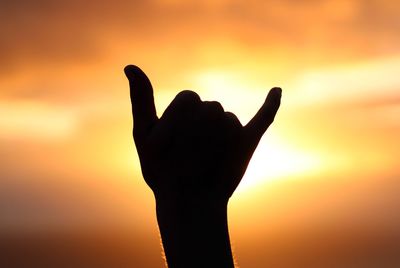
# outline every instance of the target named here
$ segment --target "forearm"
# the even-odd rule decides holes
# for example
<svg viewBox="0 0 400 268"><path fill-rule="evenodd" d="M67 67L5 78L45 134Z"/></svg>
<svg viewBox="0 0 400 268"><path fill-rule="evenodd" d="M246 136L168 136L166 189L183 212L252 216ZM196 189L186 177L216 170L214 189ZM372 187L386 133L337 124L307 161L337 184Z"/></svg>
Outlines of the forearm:
<svg viewBox="0 0 400 268"><path fill-rule="evenodd" d="M218 202L214 201L191 201L179 199L173 200L158 200L156 201L157 207L157 219L161 234L164 249L168 264L170 268L183 267L216 267L227 268L234 267L229 238L227 219L227 202L223 201Z"/></svg>

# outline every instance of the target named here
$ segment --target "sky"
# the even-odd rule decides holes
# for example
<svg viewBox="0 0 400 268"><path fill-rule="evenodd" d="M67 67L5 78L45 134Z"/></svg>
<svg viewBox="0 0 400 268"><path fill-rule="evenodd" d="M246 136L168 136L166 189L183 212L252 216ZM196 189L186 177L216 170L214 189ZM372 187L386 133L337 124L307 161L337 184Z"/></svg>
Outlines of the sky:
<svg viewBox="0 0 400 268"><path fill-rule="evenodd" d="M394 0L276 1L211 1L154 0L150 1L50 1L2 0L0 6L0 229L7 232L77 229L121 230L148 235L139 240L156 252L141 255L143 263L160 255L153 195L142 179L136 151L131 136L132 121L128 85L122 69L128 64L136 64L146 72L153 84L157 111L159 116L177 93L185 89L195 90L203 100L218 100L226 110L234 112L244 125L255 113L271 87L280 86L283 90L282 104L274 123L263 138L237 191L229 204L230 232L238 265L245 267L263 267L272 257L271 252L290 252L282 241L299 245L304 237L315 238L315 245L324 244L317 234L322 233L326 237L346 236L358 231L363 237L373 234L382 241L388 236L391 243L399 243L400 171L399 159L400 143L400 79L398 72L400 65L400 3Z"/></svg>

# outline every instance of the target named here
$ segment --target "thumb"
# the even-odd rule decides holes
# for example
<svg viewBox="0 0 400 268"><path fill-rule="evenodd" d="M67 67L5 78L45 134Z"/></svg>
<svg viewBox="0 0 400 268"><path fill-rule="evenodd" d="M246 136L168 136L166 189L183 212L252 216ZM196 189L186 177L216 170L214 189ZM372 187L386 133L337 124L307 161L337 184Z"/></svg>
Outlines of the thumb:
<svg viewBox="0 0 400 268"><path fill-rule="evenodd" d="M245 135L249 142L253 145L254 149L265 132L272 123L279 108L280 104L282 89L277 87L273 87L269 92L263 105L256 114L249 122L244 128Z"/></svg>
<svg viewBox="0 0 400 268"><path fill-rule="evenodd" d="M132 112L134 120L134 135L145 136L150 128L154 123L157 119L156 111L154 101L153 93L153 89L150 81L146 75L139 67L133 65L129 65L124 68L125 74L129 81L131 102L132 106Z"/></svg>

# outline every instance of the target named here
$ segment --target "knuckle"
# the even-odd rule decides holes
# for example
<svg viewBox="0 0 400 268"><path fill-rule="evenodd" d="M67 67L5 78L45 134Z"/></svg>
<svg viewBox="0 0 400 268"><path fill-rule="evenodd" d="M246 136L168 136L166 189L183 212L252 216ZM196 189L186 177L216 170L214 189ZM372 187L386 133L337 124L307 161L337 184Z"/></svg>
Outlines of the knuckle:
<svg viewBox="0 0 400 268"><path fill-rule="evenodd" d="M230 112L225 112L225 117L227 121L231 124L232 124L237 127L242 127L242 125L237 117L234 113Z"/></svg>
<svg viewBox="0 0 400 268"><path fill-rule="evenodd" d="M234 122L239 121L236 115L231 112L225 112L225 117L229 120L234 121L236 121Z"/></svg>
<svg viewBox="0 0 400 268"><path fill-rule="evenodd" d="M205 101L204 103L208 109L213 110L217 112L223 113L224 111L223 107L220 102L214 101Z"/></svg>
<svg viewBox="0 0 400 268"><path fill-rule="evenodd" d="M225 112L225 116L230 119L235 120L237 119L236 115L231 112Z"/></svg>
<svg viewBox="0 0 400 268"><path fill-rule="evenodd" d="M195 103L196 102L200 102L200 98L198 94L192 91L188 90L184 90L177 94L176 99L179 101L187 102L191 102Z"/></svg>

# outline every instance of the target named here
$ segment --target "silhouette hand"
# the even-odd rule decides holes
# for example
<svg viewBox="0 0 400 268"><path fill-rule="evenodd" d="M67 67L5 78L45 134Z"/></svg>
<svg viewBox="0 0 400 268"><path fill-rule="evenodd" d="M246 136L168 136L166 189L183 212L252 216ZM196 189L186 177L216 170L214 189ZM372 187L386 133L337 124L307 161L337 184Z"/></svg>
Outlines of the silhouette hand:
<svg viewBox="0 0 400 268"><path fill-rule="evenodd" d="M130 65L124 69L129 80L134 122L133 134L140 161L144 179L153 191L156 199L157 218L165 253L169 267L234 267L229 238L227 219L227 203L243 176L252 155L264 132L273 121L280 104L281 88L273 88L269 93L264 104L248 124L243 127L235 115L225 111L218 102L201 101L198 95L191 91L181 91L166 109L161 118L157 118L152 87L148 78L138 67Z"/></svg>
<svg viewBox="0 0 400 268"><path fill-rule="evenodd" d="M264 132L273 121L280 104L281 88L273 88L269 93L264 104L250 122L244 128L235 115L224 111L220 103L216 102L201 101L198 95L191 91L183 91L178 94L165 111L161 118L157 117L154 103L152 86L144 72L137 67L130 65L125 68L125 72L129 80L134 122L133 134L140 160L143 175L146 182L152 189L157 199L201 199L227 201L236 188L244 174L253 153Z"/></svg>

